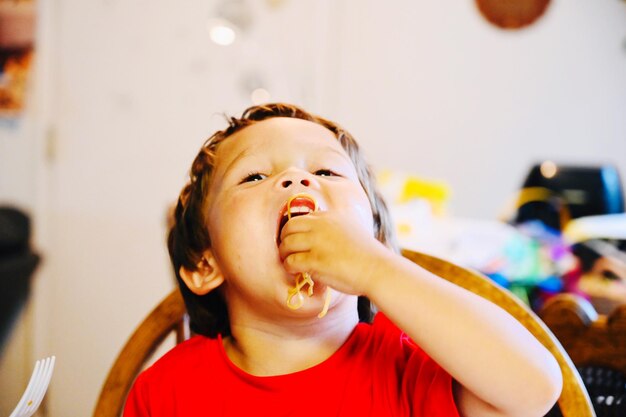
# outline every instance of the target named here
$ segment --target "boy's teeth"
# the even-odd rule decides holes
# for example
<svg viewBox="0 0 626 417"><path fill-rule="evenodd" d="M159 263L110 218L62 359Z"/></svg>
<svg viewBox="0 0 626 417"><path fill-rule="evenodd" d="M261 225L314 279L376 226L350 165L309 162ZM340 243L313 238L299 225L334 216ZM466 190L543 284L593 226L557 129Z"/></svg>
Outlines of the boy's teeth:
<svg viewBox="0 0 626 417"><path fill-rule="evenodd" d="M278 232L278 236L276 240L279 245L281 241L280 237L282 229L291 217L306 215L314 212L317 206L312 198L304 197L297 197L289 200L287 204L287 208L284 213L279 223Z"/></svg>
<svg viewBox="0 0 626 417"><path fill-rule="evenodd" d="M313 210L306 206L297 206L295 207L291 207L289 211L289 212L292 216L294 214L305 213L309 213Z"/></svg>

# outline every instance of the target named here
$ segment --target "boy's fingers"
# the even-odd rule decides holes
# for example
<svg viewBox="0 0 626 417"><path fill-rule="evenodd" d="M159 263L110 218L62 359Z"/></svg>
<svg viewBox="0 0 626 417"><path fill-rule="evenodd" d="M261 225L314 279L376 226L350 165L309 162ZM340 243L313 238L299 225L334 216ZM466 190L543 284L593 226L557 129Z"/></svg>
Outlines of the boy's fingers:
<svg viewBox="0 0 626 417"><path fill-rule="evenodd" d="M288 272L292 274L304 272L309 269L307 263L308 256L308 252L297 252L289 255L284 259L283 264L285 268Z"/></svg>
<svg viewBox="0 0 626 417"><path fill-rule="evenodd" d="M280 235L281 242L285 240L288 236L296 234L310 232L311 228L309 223L300 221L298 218L293 218L288 221L282 229ZM304 215L299 217L305 217Z"/></svg>
<svg viewBox="0 0 626 417"><path fill-rule="evenodd" d="M285 259L288 256L293 253L300 252L309 251L311 246L309 240L304 234L300 233L294 233L283 237L279 246L279 252L281 259Z"/></svg>
<svg viewBox="0 0 626 417"><path fill-rule="evenodd" d="M312 215L302 215L293 217L287 221L283 228L283 231L288 230L292 232L296 232L307 231L311 228L310 224Z"/></svg>

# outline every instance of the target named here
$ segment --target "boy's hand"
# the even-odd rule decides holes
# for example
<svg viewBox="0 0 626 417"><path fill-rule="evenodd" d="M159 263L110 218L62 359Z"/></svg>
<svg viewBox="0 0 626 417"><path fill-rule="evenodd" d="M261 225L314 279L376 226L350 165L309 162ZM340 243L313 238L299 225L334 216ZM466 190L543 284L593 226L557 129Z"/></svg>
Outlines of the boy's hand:
<svg viewBox="0 0 626 417"><path fill-rule="evenodd" d="M349 294L363 295L367 293L372 277L377 276L377 267L381 264L380 260L389 254L389 250L374 237L370 226L365 226L362 220L351 218L347 213L319 211L308 215L295 217L288 221L281 233L280 256L287 271L292 274L308 272L314 280L319 280L334 289Z"/></svg>

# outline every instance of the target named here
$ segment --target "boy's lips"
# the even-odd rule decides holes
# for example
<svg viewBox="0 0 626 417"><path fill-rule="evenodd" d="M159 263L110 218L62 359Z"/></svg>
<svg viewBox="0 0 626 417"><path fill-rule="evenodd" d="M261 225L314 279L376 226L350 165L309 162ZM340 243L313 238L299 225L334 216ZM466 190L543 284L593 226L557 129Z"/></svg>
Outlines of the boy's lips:
<svg viewBox="0 0 626 417"><path fill-rule="evenodd" d="M276 241L279 246L281 240L280 236L283 228L286 224L290 217L294 217L309 214L317 210L317 203L312 196L303 193L292 196L286 201L280 211L278 219L278 228Z"/></svg>

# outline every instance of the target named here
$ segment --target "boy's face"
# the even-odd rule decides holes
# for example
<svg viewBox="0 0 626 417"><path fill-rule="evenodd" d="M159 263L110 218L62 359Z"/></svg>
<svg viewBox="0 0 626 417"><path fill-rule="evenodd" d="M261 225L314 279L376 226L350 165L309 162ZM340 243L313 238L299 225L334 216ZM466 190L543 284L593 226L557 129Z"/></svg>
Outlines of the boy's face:
<svg viewBox="0 0 626 417"><path fill-rule="evenodd" d="M249 126L229 137L218 147L213 176L209 189L207 225L212 244L211 250L225 279L222 289L230 310L257 312L264 308L274 314L280 311L290 315L308 313L317 314L323 304L324 289L316 285L314 297L307 299L302 308L295 313L286 306L287 291L293 286L294 278L285 271L277 249L281 215L289 198L297 193L309 193L318 202L318 210L333 212L350 220L374 236L372 213L368 198L360 183L354 165L332 132L318 124L300 119L283 117L269 119ZM333 296L333 303L341 303L342 296Z"/></svg>

